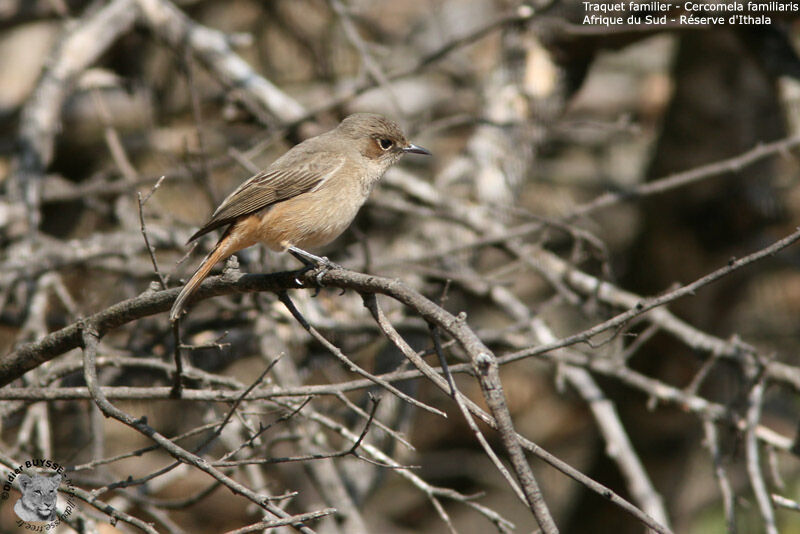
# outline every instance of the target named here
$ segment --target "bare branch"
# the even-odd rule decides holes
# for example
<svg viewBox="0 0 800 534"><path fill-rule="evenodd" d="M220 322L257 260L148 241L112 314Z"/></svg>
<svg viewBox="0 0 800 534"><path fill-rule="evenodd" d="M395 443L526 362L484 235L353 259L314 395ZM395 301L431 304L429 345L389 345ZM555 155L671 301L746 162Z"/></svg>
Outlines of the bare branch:
<svg viewBox="0 0 800 534"><path fill-rule="evenodd" d="M102 8L88 14L73 29L68 27L34 93L26 103L20 122L19 143L21 151L13 181L17 195L26 202L31 229L37 230L40 222L41 187L45 172L53 157L55 137L59 129L60 114L63 104L70 93L78 75L97 60L119 36L128 31L134 24L136 17L133 0L115 0Z"/></svg>
<svg viewBox="0 0 800 534"><path fill-rule="evenodd" d="M228 38L220 32L196 23L190 19L167 0L135 0L145 22L158 36L175 49L187 47L226 87L246 92L245 105L259 118L263 117L262 108L277 117L283 122L289 122L299 119L304 113L304 109L299 103L282 91L268 80L257 73L232 50Z"/></svg>

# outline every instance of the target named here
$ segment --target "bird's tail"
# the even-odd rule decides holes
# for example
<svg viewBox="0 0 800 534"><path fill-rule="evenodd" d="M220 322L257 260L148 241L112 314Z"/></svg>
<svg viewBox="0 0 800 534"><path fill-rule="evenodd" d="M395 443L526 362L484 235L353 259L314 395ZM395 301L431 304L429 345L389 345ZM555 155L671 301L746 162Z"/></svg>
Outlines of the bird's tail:
<svg viewBox="0 0 800 534"><path fill-rule="evenodd" d="M169 317L171 322L176 321L182 313L186 302L196 291L202 282L208 275L212 268L219 262L225 259L235 251L230 250L230 245L229 232L226 232L207 256L203 260L198 268L183 288L176 299L171 309Z"/></svg>

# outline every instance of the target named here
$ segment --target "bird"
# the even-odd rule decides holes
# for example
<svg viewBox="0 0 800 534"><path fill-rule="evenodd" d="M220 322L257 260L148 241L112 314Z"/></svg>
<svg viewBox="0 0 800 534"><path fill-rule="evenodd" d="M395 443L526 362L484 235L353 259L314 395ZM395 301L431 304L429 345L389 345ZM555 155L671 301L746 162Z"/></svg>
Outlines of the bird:
<svg viewBox="0 0 800 534"><path fill-rule="evenodd" d="M216 229L226 227L219 240L181 290L171 309L169 317L173 323L179 319L189 298L193 295L214 266L239 251L261 242L273 251L289 252L308 267L332 265L325 259L304 250L327 245L347 229L377 182L389 168L407 153L431 155L430 151L409 142L396 122L379 114L369 113L355 113L344 118L336 128L295 145L263 171L246 180L219 205L205 224L190 237L187 244Z"/></svg>

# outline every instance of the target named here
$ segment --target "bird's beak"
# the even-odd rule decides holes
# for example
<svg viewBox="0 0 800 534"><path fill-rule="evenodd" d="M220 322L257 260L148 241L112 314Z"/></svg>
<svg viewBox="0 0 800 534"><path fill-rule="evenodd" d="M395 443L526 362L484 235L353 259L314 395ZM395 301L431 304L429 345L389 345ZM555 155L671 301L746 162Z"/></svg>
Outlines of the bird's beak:
<svg viewBox="0 0 800 534"><path fill-rule="evenodd" d="M427 155L432 155L431 152L426 149L419 146L412 144L410 144L402 149L404 153L413 153Z"/></svg>

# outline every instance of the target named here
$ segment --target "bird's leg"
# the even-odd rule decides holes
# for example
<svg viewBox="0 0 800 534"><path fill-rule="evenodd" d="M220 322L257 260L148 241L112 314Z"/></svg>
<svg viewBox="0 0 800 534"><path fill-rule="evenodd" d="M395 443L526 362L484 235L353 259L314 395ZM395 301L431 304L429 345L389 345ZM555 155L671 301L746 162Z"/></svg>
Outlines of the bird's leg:
<svg viewBox="0 0 800 534"><path fill-rule="evenodd" d="M304 272L316 268L320 269L315 278L317 282L318 286L315 296L324 285L321 279L324 274L333 269L343 269L340 265L330 261L327 257L320 257L292 245L289 245L286 250L305 265Z"/></svg>
<svg viewBox="0 0 800 534"><path fill-rule="evenodd" d="M326 257L320 257L292 245L288 245L287 251L300 261L305 265L312 268L317 267L326 266L333 267L334 264Z"/></svg>

